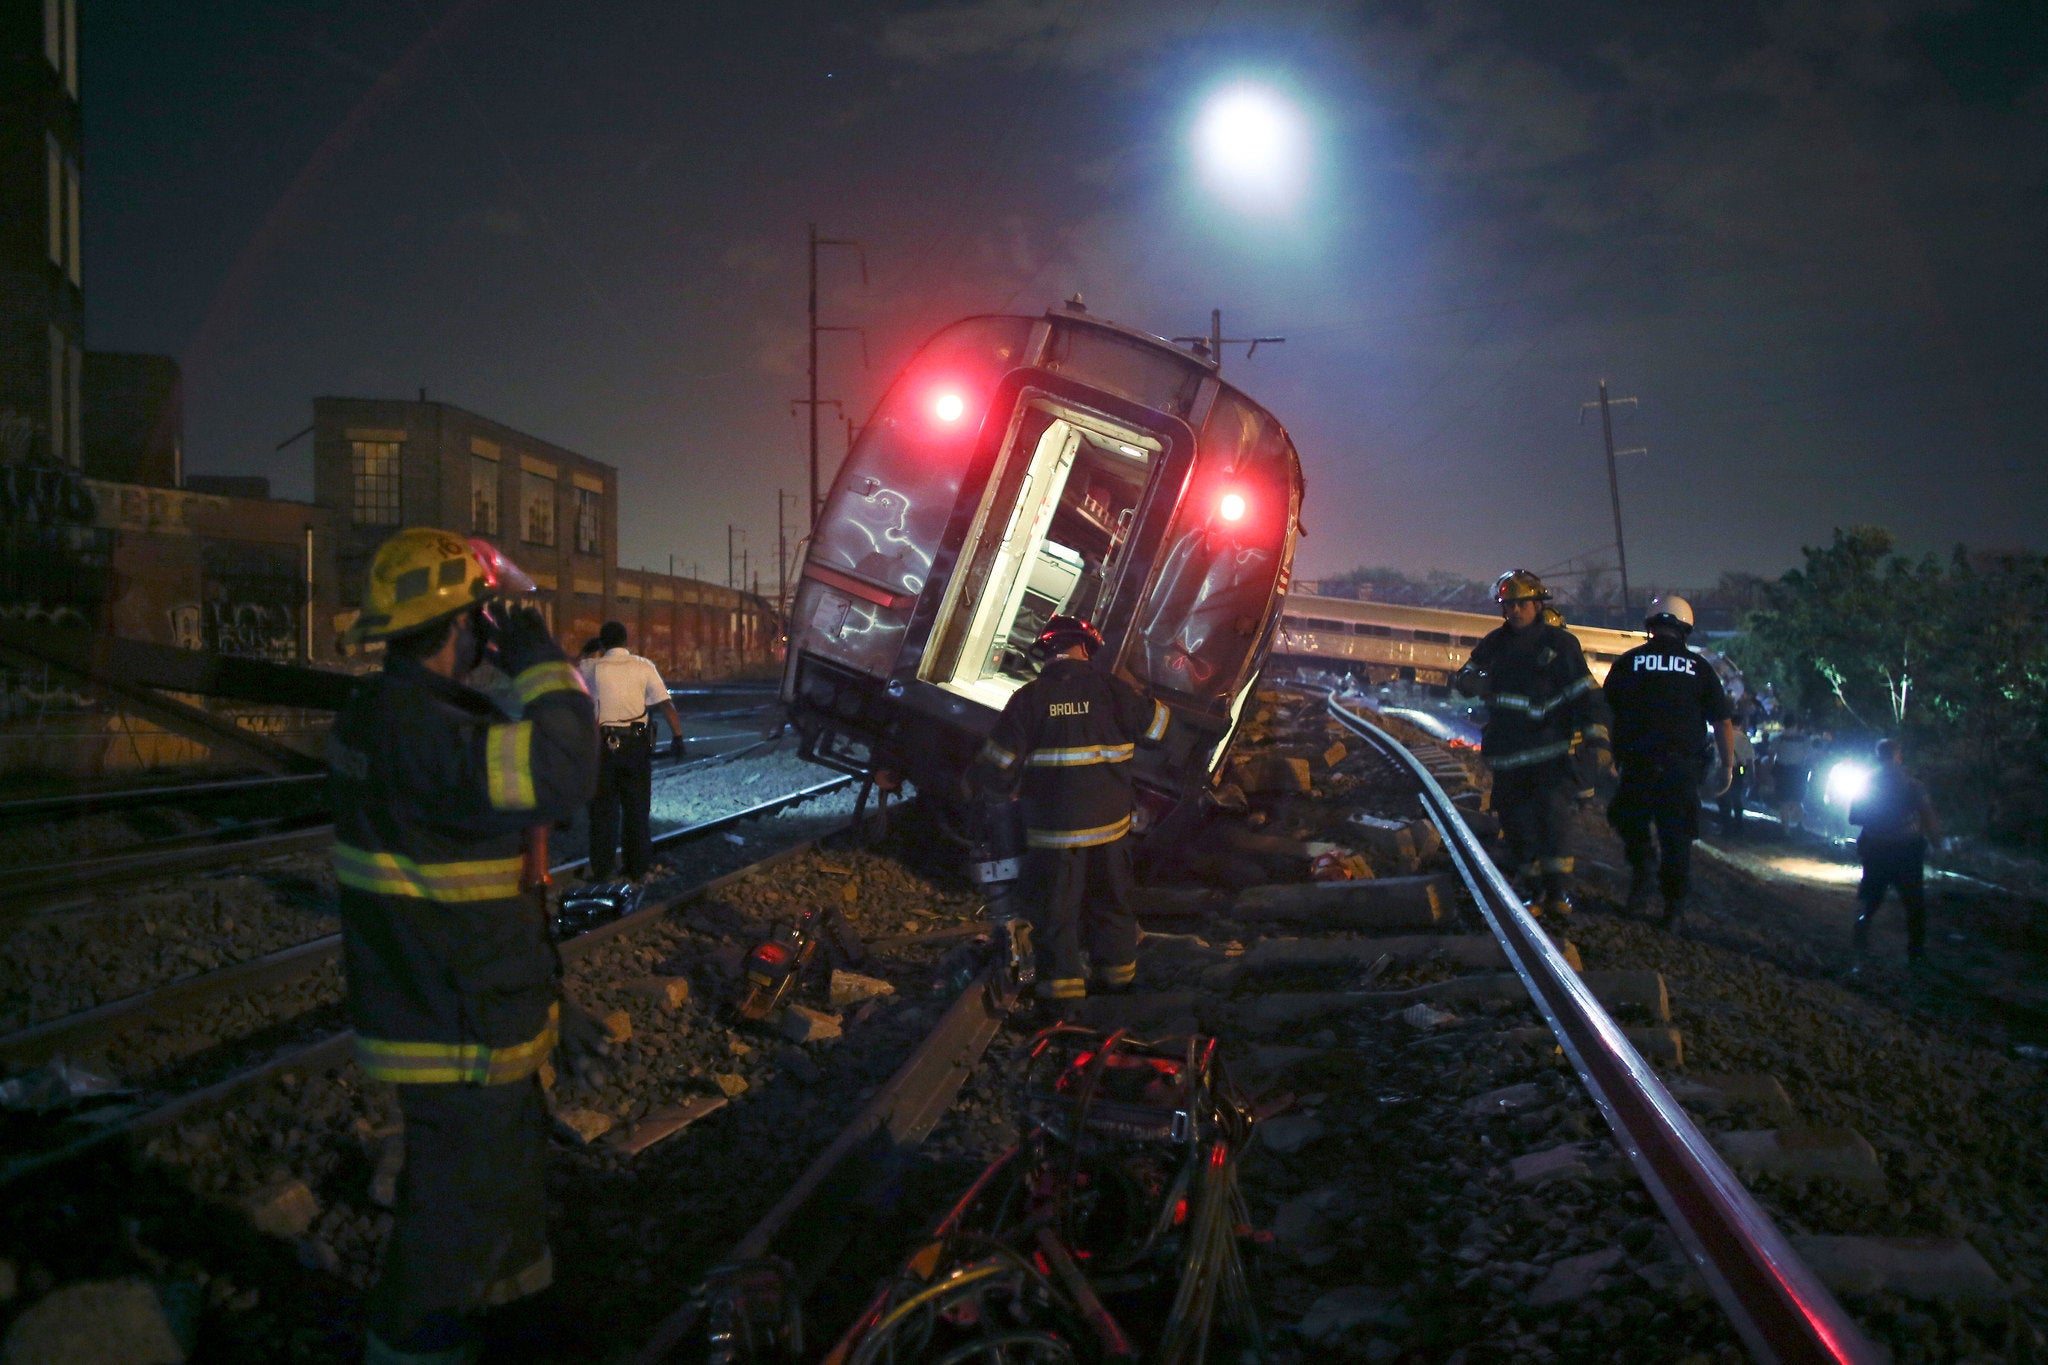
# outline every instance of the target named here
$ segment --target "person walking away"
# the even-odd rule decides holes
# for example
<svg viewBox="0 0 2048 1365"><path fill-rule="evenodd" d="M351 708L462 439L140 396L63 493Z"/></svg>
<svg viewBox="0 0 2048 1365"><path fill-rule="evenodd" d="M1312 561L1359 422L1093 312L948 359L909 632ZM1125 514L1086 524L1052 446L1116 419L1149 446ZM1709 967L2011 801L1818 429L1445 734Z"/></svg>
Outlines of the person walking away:
<svg viewBox="0 0 2048 1365"><path fill-rule="evenodd" d="M1773 760L1773 794L1778 818L1782 829L1789 834L1804 829L1804 801L1813 759L1812 740L1801 725L1795 722L1786 725L1772 746Z"/></svg>
<svg viewBox="0 0 2048 1365"><path fill-rule="evenodd" d="M1647 909L1654 886L1663 898L1662 925L1673 928L1680 922L1690 886L1691 845L1699 834L1700 788L1706 773L1709 731L1717 748L1723 784L1735 769L1733 712L1723 685L1708 661L1684 644L1693 627L1693 612L1686 600L1673 594L1652 600L1645 623L1651 639L1620 656L1612 665L1603 688L1613 717L1613 742L1621 779L1607 816L1621 838L1632 873L1626 909L1638 914Z"/></svg>
<svg viewBox="0 0 2048 1365"><path fill-rule="evenodd" d="M1489 713L1482 732L1482 755L1493 775L1492 800L1508 840L1512 871L1537 886L1536 914L1570 914L1569 884L1575 865L1569 827L1583 785L1574 763L1574 750L1583 747L1601 770L1611 766L1604 701L1588 670L1580 643L1569 631L1541 619L1550 594L1536 574L1516 569L1497 578L1494 591L1504 624L1481 639L1452 681L1461 695L1482 697Z"/></svg>
<svg viewBox="0 0 2048 1365"><path fill-rule="evenodd" d="M601 652L581 665L582 674L595 701L602 744L596 792L589 805L589 872L594 881L608 881L623 839L623 875L637 883L648 878L651 862L651 778L654 741L649 708L660 708L671 732L670 755L678 760L686 755L686 743L677 711L656 665L627 649L627 630L621 622L606 621L597 639Z"/></svg>
<svg viewBox="0 0 2048 1365"><path fill-rule="evenodd" d="M1885 739L1876 744L1877 768L1864 795L1852 804L1848 822L1861 827L1856 844L1863 872L1857 895L1861 908L1853 929L1858 971L1867 948L1870 925L1888 889L1896 888L1906 913L1909 964L1918 965L1923 959L1925 941L1924 860L1929 841L1939 839L1939 825L1926 787L1904 767L1902 747L1897 740Z"/></svg>
<svg viewBox="0 0 2048 1365"><path fill-rule="evenodd" d="M1064 1002L1084 999L1089 985L1081 954L1086 947L1099 986L1126 990L1135 978L1138 925L1130 902L1132 875L1129 842L1133 805L1129 767L1138 743L1159 743L1170 721L1167 709L1126 681L1089 662L1104 641L1093 625L1077 616L1054 615L1038 637L1033 650L1050 658L1040 675L1013 693L980 752L975 785L988 792L1021 785L1026 831L1023 895L1031 908L1039 1000Z"/></svg>
<svg viewBox="0 0 2048 1365"><path fill-rule="evenodd" d="M1720 824L1723 834L1732 838L1740 835L1744 824L1746 803L1752 787L1757 762L1755 750L1743 723L1739 720L1732 723L1733 739L1732 757L1734 766L1726 787L1719 799Z"/></svg>
<svg viewBox="0 0 2048 1365"><path fill-rule="evenodd" d="M591 700L537 610L509 599L536 591L532 581L487 543L424 527L392 535L373 557L354 640L385 645L385 667L357 687L333 726L328 751L348 1007L358 1064L366 1078L394 1084L404 1124L404 1164L395 1219L377 1282L368 1295L365 1360L380 1365L451 1365L476 1359L482 1310L544 1289L551 1279L542 1171L549 1124L536 1073L563 1030L589 1026L588 1016L563 1002L543 907L521 884L526 831L567 816L589 798L597 770L597 740ZM462 681L488 657L511 681L518 717Z"/></svg>

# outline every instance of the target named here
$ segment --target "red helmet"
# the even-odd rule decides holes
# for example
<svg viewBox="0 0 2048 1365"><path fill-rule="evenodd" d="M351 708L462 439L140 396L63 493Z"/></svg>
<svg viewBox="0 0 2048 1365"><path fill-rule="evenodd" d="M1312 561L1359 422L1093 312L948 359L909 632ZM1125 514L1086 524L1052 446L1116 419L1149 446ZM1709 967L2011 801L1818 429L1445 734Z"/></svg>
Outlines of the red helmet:
<svg viewBox="0 0 2048 1365"><path fill-rule="evenodd" d="M1075 616L1062 614L1051 616L1036 639L1036 650L1046 654L1058 654L1076 645L1084 647L1091 656L1104 645L1104 640L1099 631L1085 619Z"/></svg>

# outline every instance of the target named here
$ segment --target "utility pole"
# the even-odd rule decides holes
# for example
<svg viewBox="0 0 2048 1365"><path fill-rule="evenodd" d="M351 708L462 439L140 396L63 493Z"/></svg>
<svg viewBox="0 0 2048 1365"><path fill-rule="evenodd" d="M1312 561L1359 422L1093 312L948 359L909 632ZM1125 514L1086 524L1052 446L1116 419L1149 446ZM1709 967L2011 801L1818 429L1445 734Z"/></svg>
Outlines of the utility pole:
<svg viewBox="0 0 2048 1365"><path fill-rule="evenodd" d="M732 523L728 523L728 570L725 582L729 588L734 586L734 577L736 564L735 543L735 529Z"/></svg>
<svg viewBox="0 0 2048 1365"><path fill-rule="evenodd" d="M815 222L809 225L808 269L808 397L793 401L793 406L806 406L808 411L809 524L815 524L821 505L818 408L825 402L840 408L838 400L820 400L818 391L819 369L819 336L821 332L855 332L861 336L863 367L867 365L865 330L859 327L823 325L819 322L819 247L824 246L852 247L858 252L863 286L868 284L864 245L856 239L820 237Z"/></svg>
<svg viewBox="0 0 2048 1365"><path fill-rule="evenodd" d="M787 538L784 510L790 495L777 489L777 543L778 581L777 612L786 621L790 607L788 573L789 568Z"/></svg>
<svg viewBox="0 0 2048 1365"><path fill-rule="evenodd" d="M1621 590L1622 624L1626 629L1630 608L1630 592L1626 561L1621 506L1618 489L1617 456L1646 453L1646 447L1635 447L1619 450L1615 449L1610 407L1624 405L1638 405L1635 397L1610 399L1606 379L1598 380L1598 401L1582 403L1581 421L1587 409L1598 406L1601 417Z"/></svg>
<svg viewBox="0 0 2048 1365"><path fill-rule="evenodd" d="M1222 348L1227 345L1246 344L1248 361L1260 344L1282 344L1287 338L1279 336L1230 338L1223 336L1220 309L1212 309L1210 328L1207 336L1184 336L1172 338L1174 343L1193 346L1196 353L1212 360L1220 375L1222 358Z"/></svg>

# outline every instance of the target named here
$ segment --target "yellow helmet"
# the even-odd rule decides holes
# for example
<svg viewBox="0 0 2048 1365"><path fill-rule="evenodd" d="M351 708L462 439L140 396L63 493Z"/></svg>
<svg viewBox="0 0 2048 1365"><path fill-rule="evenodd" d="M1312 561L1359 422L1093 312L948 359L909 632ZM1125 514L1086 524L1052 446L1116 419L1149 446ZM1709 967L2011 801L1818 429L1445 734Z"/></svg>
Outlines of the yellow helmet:
<svg viewBox="0 0 2048 1365"><path fill-rule="evenodd" d="M538 590L534 581L487 541L419 526L399 531L380 545L369 566L361 613L348 635L357 642L381 641L416 630L491 597L531 594Z"/></svg>
<svg viewBox="0 0 2048 1365"><path fill-rule="evenodd" d="M1546 601L1550 599L1551 594L1536 575L1526 570L1518 569L1498 576L1494 586L1496 603L1504 606L1513 602L1531 599Z"/></svg>

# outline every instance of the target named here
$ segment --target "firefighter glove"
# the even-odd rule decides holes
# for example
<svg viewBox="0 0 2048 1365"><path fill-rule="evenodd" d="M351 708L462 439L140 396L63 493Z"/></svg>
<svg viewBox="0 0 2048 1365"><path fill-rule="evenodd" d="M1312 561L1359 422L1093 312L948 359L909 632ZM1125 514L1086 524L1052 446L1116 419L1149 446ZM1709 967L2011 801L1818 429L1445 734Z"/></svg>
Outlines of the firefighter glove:
<svg viewBox="0 0 2048 1365"><path fill-rule="evenodd" d="M493 608L492 647L497 663L506 674L515 677L531 667L547 662L566 662L567 656L550 634L545 617L538 609L523 605L499 604Z"/></svg>

